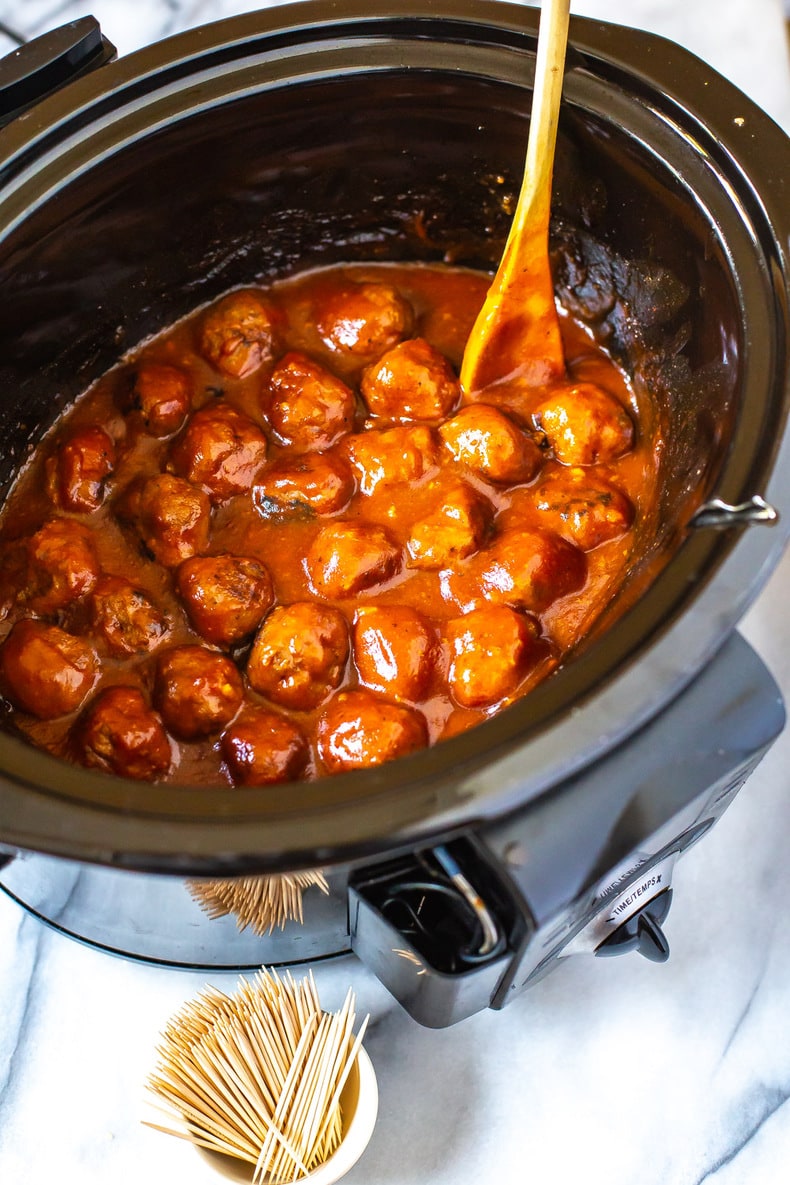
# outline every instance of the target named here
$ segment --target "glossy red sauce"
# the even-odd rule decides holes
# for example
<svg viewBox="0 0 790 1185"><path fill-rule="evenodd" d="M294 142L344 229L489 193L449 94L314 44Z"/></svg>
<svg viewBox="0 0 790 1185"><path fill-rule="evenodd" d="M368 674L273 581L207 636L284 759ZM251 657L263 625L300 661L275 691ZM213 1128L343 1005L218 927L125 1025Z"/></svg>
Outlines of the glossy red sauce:
<svg viewBox="0 0 790 1185"><path fill-rule="evenodd" d="M483 275L440 266L365 265L317 271L226 297L146 343L93 386L50 432L22 472L0 516L0 678L13 723L30 741L64 758L128 776L202 784L275 783L379 763L472 726L530 690L562 661L620 587L634 556L636 525L655 503L656 453L628 382L582 326L561 318L569 380L561 388L467 404L456 380L465 342L490 281Z"/></svg>

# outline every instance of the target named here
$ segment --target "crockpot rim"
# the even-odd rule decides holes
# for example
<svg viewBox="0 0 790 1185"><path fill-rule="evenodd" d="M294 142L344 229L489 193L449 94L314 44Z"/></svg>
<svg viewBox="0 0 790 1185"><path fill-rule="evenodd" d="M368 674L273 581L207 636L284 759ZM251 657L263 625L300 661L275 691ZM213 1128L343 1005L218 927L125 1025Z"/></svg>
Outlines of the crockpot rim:
<svg viewBox="0 0 790 1185"><path fill-rule="evenodd" d="M91 861L149 868L198 867L246 861L312 863L397 844L523 804L556 784L556 776L535 780L530 793L513 796L474 788L474 777L457 780L447 742L385 767L299 785L298 815L267 803L267 792L241 787L217 801L217 790L156 786L159 800L148 809L150 787L70 766L13 739L8 745L15 782L0 781L0 840L4 846L41 850ZM91 91L101 101L103 72L119 67L125 85L152 75L148 64L184 48L183 60L199 61L217 46L243 45L246 29L256 24L260 36L285 28L293 32L419 17L428 24L448 17L489 27L492 17L502 18L502 27L534 39L538 14L508 4L472 2L432 4L430 11L400 0L382 17L372 16L364 3L354 0L332 24L323 18L293 26L290 19L325 10L325 5L308 2L230 18L168 38L71 85L77 107ZM716 543L712 549L725 555L713 573L708 566L703 584L692 598L688 592L669 617L688 616L689 605L718 607L710 593L724 571L757 569L759 579L729 602L727 629L709 638L701 659L690 669L674 670L662 699L634 714L621 729L612 729L606 749L589 745L571 761L548 763L554 775L568 776L590 757L590 749L606 752L681 690L716 649L755 595L778 556L787 530L782 523L767 549L753 528L736 542ZM605 715L605 701L647 652L654 668L661 667L668 637L676 637L681 622L664 620L660 644L632 646L621 623L616 632L626 658L616 663L602 690L600 677L569 701L576 720L595 700L593 716ZM453 751L482 762L525 744L518 718L526 713L524 701L452 742ZM573 47L589 58L592 42L627 36L638 43L669 48L672 74L678 61L700 63L684 50L653 36L574 17L571 36ZM338 801L344 810L373 804L377 825L357 819L352 829L339 819L342 834L302 849L281 837L305 820L339 816ZM548 714L541 737L544 743L567 723L568 697L555 689L580 680L591 659L583 655L529 696L563 701ZM28 143L45 134L47 110L56 124L65 95L48 98L28 122ZM697 534L680 548L692 569L712 547L709 539ZM772 489L782 486L777 473L790 455L785 438L766 487L757 491L772 500ZM754 122L771 121L728 84L724 83ZM440 774L454 779L453 803L438 798ZM650 587L679 581L675 561ZM381 836L382 808L398 807L385 835ZM786 286L774 293L786 323ZM188 794L190 808L185 819L176 806ZM713 137L734 162L739 158L719 137ZM639 86L645 86L649 74L642 66ZM773 243L777 256L784 262L778 241ZM10 141L21 132L11 124ZM625 69L618 56L613 70ZM85 798L86 785L96 792Z"/></svg>

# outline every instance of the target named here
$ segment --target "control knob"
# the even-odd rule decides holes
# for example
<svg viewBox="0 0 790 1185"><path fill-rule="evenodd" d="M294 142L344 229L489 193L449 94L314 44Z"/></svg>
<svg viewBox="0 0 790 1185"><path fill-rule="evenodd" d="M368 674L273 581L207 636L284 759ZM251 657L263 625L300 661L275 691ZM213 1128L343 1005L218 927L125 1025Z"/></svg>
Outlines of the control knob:
<svg viewBox="0 0 790 1185"><path fill-rule="evenodd" d="M594 951L597 956L612 956L633 951L637 952L654 962L665 962L669 956L669 945L661 927L667 915L672 899L672 889L668 888L650 900L613 931Z"/></svg>

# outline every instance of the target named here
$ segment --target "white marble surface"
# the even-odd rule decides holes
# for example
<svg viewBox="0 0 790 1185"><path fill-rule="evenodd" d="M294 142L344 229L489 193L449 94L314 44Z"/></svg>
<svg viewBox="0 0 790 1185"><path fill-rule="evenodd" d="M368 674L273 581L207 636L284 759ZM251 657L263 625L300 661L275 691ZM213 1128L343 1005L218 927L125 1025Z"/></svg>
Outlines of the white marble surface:
<svg viewBox="0 0 790 1185"><path fill-rule="evenodd" d="M673 956L662 968L636 958L570 961L500 1013L485 1012L450 1030L433 1032L416 1027L365 970L350 959L318 969L324 1003L339 1006L347 982L356 986L360 1011L371 1011L372 1025L366 1043L379 1077L381 1109L371 1146L347 1179L350 1185L507 1185L530 1181L558 1185L780 1185L790 1174L790 932L785 905L790 898L790 734L785 733L715 830L680 863L675 874L676 899L666 925ZM217 1173L190 1148L141 1126L142 1089L159 1032L173 1011L210 980L231 988L233 979L137 966L85 948L47 929L0 895L0 1183L18 1185L79 1181L80 1185L165 1185L175 1181L211 1185ZM644 26L688 45L736 82L790 131L790 87L781 0L619 0L577 0L574 11ZM91 10L123 53L182 27L256 6L239 0L23 0L0 0L0 20L30 35ZM786 610L790 579L790 559L785 560L745 622L744 632L771 666L790 701L790 630Z"/></svg>

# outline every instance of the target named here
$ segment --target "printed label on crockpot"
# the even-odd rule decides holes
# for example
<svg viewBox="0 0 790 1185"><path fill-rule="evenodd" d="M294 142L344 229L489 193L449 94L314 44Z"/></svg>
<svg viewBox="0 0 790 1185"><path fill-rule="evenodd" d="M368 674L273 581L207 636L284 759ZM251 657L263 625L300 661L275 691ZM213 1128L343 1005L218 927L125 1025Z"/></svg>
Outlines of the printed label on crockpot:
<svg viewBox="0 0 790 1185"><path fill-rule="evenodd" d="M627 861L608 874L606 881L601 883L596 889L594 895L595 900L602 901L631 879L638 870L654 858L652 853L638 851L630 855Z"/></svg>
<svg viewBox="0 0 790 1185"><path fill-rule="evenodd" d="M672 872L677 855L674 851L652 867L642 879L630 885L627 890L620 895L615 902L608 905L606 920L609 926L618 926L650 900L670 886Z"/></svg>
<svg viewBox="0 0 790 1185"><path fill-rule="evenodd" d="M629 890L625 896L621 897L617 903L610 911L610 921L617 922L623 920L636 908L643 902L639 899L647 897L648 899L656 895L669 885L669 875L662 871L656 871L643 881Z"/></svg>

